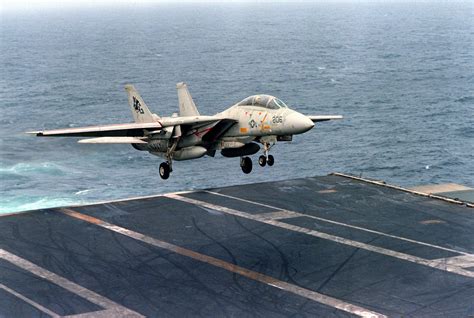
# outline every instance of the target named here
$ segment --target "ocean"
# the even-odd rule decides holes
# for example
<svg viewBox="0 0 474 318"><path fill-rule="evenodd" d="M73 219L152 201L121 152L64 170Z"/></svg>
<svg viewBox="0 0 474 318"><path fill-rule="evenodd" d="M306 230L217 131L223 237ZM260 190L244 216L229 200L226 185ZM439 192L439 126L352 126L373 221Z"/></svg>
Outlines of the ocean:
<svg viewBox="0 0 474 318"><path fill-rule="evenodd" d="M78 9L47 9L36 11L2 11L0 42L0 213L118 199L176 191L323 175L333 172L343 172L405 186L452 182L474 187L474 2L447 2L360 2L180 4L101 6ZM292 143L279 142L272 150L275 166L260 168L255 162L251 175L244 175L239 166L239 158L209 157L175 163L170 180L161 180L158 174L159 158L125 145L79 145L74 138L39 138L24 134L24 131L132 122L124 86L127 82L135 85L150 108L160 115L167 116L178 111L175 83L186 82L202 115L218 113L249 95L264 93L277 96L293 108L305 114L341 114L345 120L320 123L311 131L295 137Z"/></svg>

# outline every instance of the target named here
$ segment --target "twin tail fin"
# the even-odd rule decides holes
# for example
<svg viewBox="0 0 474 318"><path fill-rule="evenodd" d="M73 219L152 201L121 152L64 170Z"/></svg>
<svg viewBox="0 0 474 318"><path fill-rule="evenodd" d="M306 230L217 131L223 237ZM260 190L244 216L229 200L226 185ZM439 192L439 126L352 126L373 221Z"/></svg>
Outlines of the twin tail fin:
<svg viewBox="0 0 474 318"><path fill-rule="evenodd" d="M178 94L179 108L179 115L184 117L187 116L200 116L200 115L195 104L189 91L186 84L183 82L181 82L176 84Z"/></svg>
<svg viewBox="0 0 474 318"><path fill-rule="evenodd" d="M137 91L133 85L127 84L129 85L125 85L125 89L127 92L129 105L131 109L134 120L137 123L147 123L156 122L156 120L144 101Z"/></svg>

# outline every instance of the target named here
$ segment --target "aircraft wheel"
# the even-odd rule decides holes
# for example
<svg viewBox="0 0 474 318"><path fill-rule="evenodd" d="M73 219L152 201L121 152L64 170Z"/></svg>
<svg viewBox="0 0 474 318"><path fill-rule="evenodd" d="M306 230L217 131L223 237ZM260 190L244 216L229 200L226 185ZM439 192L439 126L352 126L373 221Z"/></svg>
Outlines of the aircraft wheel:
<svg viewBox="0 0 474 318"><path fill-rule="evenodd" d="M267 163L269 166L273 166L274 164L274 157L271 155L269 155L267 159Z"/></svg>
<svg viewBox="0 0 474 318"><path fill-rule="evenodd" d="M263 155L262 154L259 158L258 162L260 166L264 167L265 166L267 162L267 158Z"/></svg>
<svg viewBox="0 0 474 318"><path fill-rule="evenodd" d="M159 169L159 173L161 178L165 180L169 178L170 172L170 167L168 163L166 162L164 162L160 164Z"/></svg>
<svg viewBox="0 0 474 318"><path fill-rule="evenodd" d="M242 170L245 174L249 174L252 170L252 163L251 158L247 157L243 157L241 160L241 168Z"/></svg>

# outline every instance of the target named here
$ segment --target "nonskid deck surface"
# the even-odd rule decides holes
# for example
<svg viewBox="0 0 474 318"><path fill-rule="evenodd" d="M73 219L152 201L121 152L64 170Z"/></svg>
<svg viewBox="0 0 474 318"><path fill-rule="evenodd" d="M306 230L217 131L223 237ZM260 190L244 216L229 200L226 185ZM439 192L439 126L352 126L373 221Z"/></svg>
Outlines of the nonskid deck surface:
<svg viewBox="0 0 474 318"><path fill-rule="evenodd" d="M306 316L336 317L357 316L467 317L474 315L474 211L468 207L340 176L328 176L236 186L70 208L47 209L0 217L0 317L62 316L92 317L145 316L176 317L189 316L223 317L228 316L262 316L269 317Z"/></svg>

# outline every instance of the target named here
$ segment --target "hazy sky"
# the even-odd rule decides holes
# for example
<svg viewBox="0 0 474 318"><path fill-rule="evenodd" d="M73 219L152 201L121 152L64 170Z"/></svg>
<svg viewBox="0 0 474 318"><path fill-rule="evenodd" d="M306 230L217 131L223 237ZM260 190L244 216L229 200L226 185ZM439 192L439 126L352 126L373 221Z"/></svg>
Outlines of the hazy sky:
<svg viewBox="0 0 474 318"><path fill-rule="evenodd" d="M56 8L93 7L113 4L116 5L141 5L161 3L184 3L188 2L197 3L220 3L224 2L229 3L237 3L242 2L246 3L289 2L296 2L289 0L0 0L0 9L1 11L13 9L14 10L31 10ZM360 2L428 2L432 1L441 2L448 2L449 0L390 0L296 0L300 2Z"/></svg>
<svg viewBox="0 0 474 318"><path fill-rule="evenodd" d="M9 9L17 9L30 10L52 8L88 7L100 6L113 4L116 5L144 5L149 4L172 3L185 3L189 2L196 3L220 3L224 2L229 3L248 2L252 3L265 2L283 2L286 0L0 0L0 7L2 10ZM324 1L338 1L336 0L321 0Z"/></svg>
<svg viewBox="0 0 474 318"><path fill-rule="evenodd" d="M164 3L172 1L160 0L92 0L12 0L0 0L0 9L32 9L57 8L80 7L91 7L112 4L126 5L127 4L133 5L134 4L141 4Z"/></svg>
<svg viewBox="0 0 474 318"><path fill-rule="evenodd" d="M266 0L223 0L210 0L206 1L202 0L0 0L0 7L2 10L9 9L16 9L33 10L38 9L59 8L82 7L91 7L107 5L134 5L162 3L166 3L205 2L211 3L214 2L269 2Z"/></svg>

